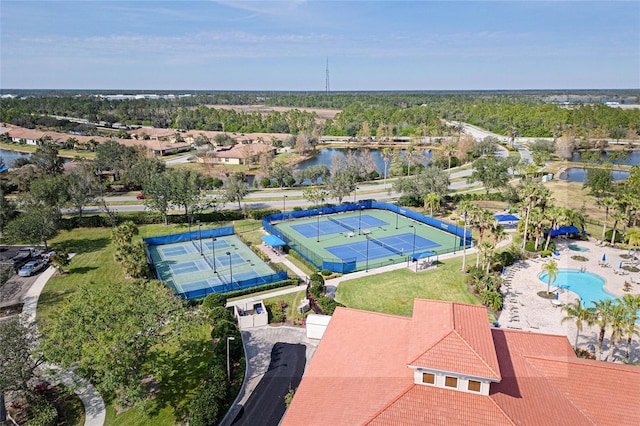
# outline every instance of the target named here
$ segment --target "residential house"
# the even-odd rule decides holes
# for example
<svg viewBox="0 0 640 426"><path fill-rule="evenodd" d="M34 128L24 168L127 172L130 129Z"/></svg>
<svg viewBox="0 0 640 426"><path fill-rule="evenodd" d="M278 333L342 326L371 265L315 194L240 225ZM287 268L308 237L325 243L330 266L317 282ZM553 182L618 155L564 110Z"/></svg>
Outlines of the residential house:
<svg viewBox="0 0 640 426"><path fill-rule="evenodd" d="M258 162L261 155L266 152L276 153L276 148L270 145L259 143L252 143L250 144L237 144L231 147L223 147L208 153L204 160L209 162L235 165L250 164L254 164Z"/></svg>
<svg viewBox="0 0 640 426"><path fill-rule="evenodd" d="M490 327L485 307L441 301L415 300L412 318L343 308L336 310L308 367L281 424L288 425L530 425L640 425L640 367L577 358L566 337Z"/></svg>

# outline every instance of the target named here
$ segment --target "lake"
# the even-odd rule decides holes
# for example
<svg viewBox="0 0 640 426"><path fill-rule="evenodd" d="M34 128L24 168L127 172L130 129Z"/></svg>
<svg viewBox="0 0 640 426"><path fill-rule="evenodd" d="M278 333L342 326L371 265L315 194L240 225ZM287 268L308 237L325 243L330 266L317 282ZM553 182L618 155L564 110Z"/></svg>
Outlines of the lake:
<svg viewBox="0 0 640 426"><path fill-rule="evenodd" d="M608 160L609 158L614 152L625 153L624 151L608 151L600 153L601 160L611 162L612 164L631 165L640 165L640 151L632 151L626 152L626 157L622 158L615 159L614 161ZM572 156L571 161L576 162L580 162L583 152L574 152Z"/></svg>
<svg viewBox="0 0 640 426"><path fill-rule="evenodd" d="M579 182L584 183L586 180L586 176L587 174L585 168L570 167L565 170L558 175L558 179L567 181L572 182ZM618 181L626 179L629 175L629 171L613 170L613 180Z"/></svg>
<svg viewBox="0 0 640 426"><path fill-rule="evenodd" d="M11 151L0 149L0 156L8 167L11 167L15 161L19 158L29 158L30 154L21 153L13 151Z"/></svg>
<svg viewBox="0 0 640 426"><path fill-rule="evenodd" d="M344 148L321 148L317 155L298 164L297 167L300 171L311 166L320 165L324 165L331 169L331 165L334 157L345 158L348 151L351 150L355 150L357 155L365 149L363 148L350 149ZM382 155L382 150L369 148L369 150L376 166L376 170L382 177L384 174L384 161ZM427 165L431 158L431 150L423 150L422 153L426 160L423 165ZM389 161L388 167L390 167L390 159ZM404 150L401 151L404 155Z"/></svg>

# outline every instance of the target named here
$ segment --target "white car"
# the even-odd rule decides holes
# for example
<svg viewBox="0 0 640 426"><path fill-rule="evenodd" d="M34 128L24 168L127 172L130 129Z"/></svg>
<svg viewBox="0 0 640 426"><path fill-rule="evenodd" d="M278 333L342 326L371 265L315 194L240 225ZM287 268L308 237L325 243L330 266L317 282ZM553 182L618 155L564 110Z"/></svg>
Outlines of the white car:
<svg viewBox="0 0 640 426"><path fill-rule="evenodd" d="M23 266L23 267L19 269L18 274L19 276L23 277L27 277L32 275L38 272L43 269L46 265L45 263L40 262L33 260L35 261L30 261Z"/></svg>

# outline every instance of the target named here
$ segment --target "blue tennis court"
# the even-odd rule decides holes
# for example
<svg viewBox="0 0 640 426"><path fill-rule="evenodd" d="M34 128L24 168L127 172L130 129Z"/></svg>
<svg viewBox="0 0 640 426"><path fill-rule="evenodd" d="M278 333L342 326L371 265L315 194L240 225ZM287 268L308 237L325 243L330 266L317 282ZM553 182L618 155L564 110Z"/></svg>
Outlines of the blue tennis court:
<svg viewBox="0 0 640 426"><path fill-rule="evenodd" d="M414 233L406 233L377 239L372 237L367 240L328 247L325 249L338 258L345 260L356 258L356 262L364 262L368 260L372 260L403 255L409 255L415 252L419 252L429 250L441 246L441 245L418 235L415 236L415 251L413 241L414 237Z"/></svg>
<svg viewBox="0 0 640 426"><path fill-rule="evenodd" d="M292 225L291 228L299 233L306 238L336 234L347 232L357 232L363 229L378 227L389 225L389 223L373 216L365 214L357 214L350 216L346 216L338 218L333 216L321 220L318 218L317 222Z"/></svg>

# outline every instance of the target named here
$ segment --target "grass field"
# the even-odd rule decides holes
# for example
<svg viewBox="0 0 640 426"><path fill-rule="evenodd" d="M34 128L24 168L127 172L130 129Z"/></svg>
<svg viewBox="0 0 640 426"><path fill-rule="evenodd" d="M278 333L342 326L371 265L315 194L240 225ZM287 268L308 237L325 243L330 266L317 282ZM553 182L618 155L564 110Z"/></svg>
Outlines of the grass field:
<svg viewBox="0 0 640 426"><path fill-rule="evenodd" d="M453 258L442 262L437 268L416 273L405 268L377 275L373 275L343 282L338 286L335 300L351 308L408 316L412 314L413 300L417 298L443 300L474 304L481 303L467 291L466 276L460 271L462 258ZM467 258L468 263L471 256Z"/></svg>
<svg viewBox="0 0 640 426"><path fill-rule="evenodd" d="M146 412L135 407L118 414L112 402L107 401L107 425L174 425L181 422L185 416L187 405L203 381L207 364L212 352L211 340L208 326L204 325L185 331L185 338L180 341L174 339L167 345L155 348L154 356L160 359L163 367L157 375L160 387L155 399L147 403ZM54 248L65 248L76 254L68 268L68 273L56 276L49 280L41 295L38 306L38 321L45 321L63 303L66 298L77 290L80 283L89 282L97 288L108 282L120 282L123 278L123 271L114 259L114 248L110 241L111 228L90 228L62 232L50 242ZM140 234L136 239L149 236L182 232L187 229L186 225L149 225L140 227ZM237 221L236 229L246 229L255 228L256 221ZM215 227L227 225L215 223Z"/></svg>

